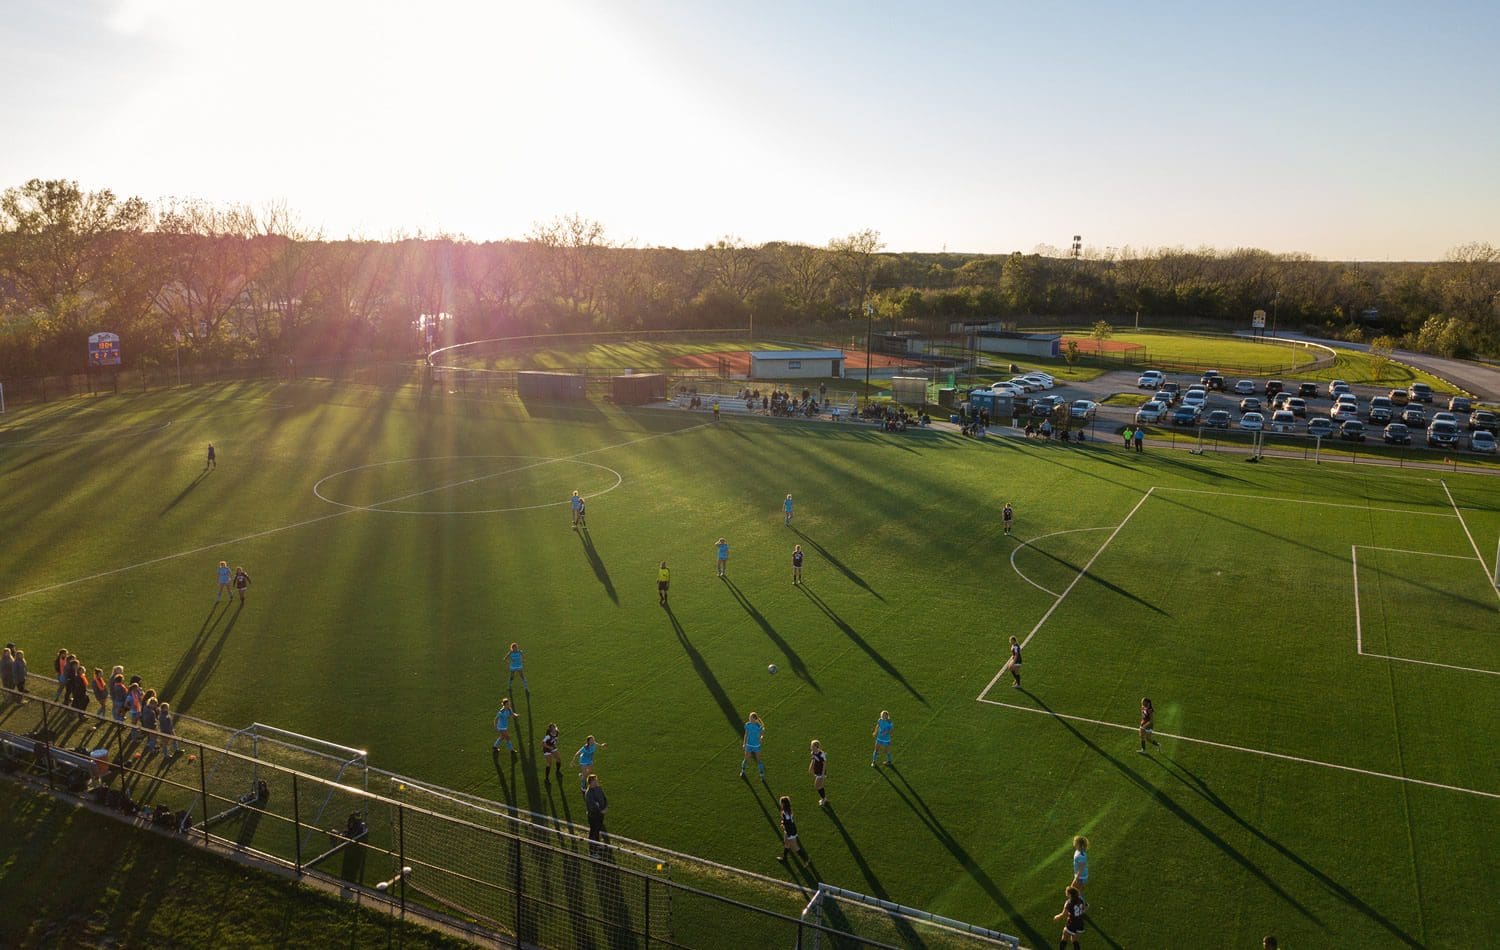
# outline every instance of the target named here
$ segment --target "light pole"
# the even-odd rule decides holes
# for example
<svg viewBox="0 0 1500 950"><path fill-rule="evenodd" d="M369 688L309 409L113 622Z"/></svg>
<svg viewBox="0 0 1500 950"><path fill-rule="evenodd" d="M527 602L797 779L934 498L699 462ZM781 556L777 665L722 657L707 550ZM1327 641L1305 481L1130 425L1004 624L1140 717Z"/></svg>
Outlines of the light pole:
<svg viewBox="0 0 1500 950"><path fill-rule="evenodd" d="M1273 308L1271 330L1271 335L1274 337L1276 333L1277 313L1278 315L1280 294L1279 290L1275 292L1273 300Z"/></svg>
<svg viewBox="0 0 1500 950"><path fill-rule="evenodd" d="M864 310L867 320L866 362L865 381L865 401L867 405L870 400L872 358L871 353L873 314L873 305L865 303Z"/></svg>

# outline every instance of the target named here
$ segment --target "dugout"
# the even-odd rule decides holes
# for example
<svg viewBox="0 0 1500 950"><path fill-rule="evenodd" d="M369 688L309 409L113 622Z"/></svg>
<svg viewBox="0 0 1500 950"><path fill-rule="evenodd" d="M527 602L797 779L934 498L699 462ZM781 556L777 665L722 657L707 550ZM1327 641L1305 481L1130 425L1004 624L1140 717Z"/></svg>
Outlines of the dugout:
<svg viewBox="0 0 1500 950"><path fill-rule="evenodd" d="M973 332L969 337L969 348L982 352L1014 354L1056 358L1060 356L1061 334L1035 333L984 329Z"/></svg>
<svg viewBox="0 0 1500 950"><path fill-rule="evenodd" d="M666 398L666 376L659 374L631 374L612 377L612 400L618 405L640 405Z"/></svg>
<svg viewBox="0 0 1500 950"><path fill-rule="evenodd" d="M586 389L587 377L579 374L533 371L523 371L516 374L518 395L523 399L554 400L565 401L586 399Z"/></svg>
<svg viewBox="0 0 1500 950"><path fill-rule="evenodd" d="M821 350L750 351L750 378L758 379L829 378L842 378L845 361L843 351L835 349Z"/></svg>
<svg viewBox="0 0 1500 950"><path fill-rule="evenodd" d="M917 406L925 405L927 401L928 380L923 377L906 377L898 376L892 378L892 396L895 402L902 405Z"/></svg>

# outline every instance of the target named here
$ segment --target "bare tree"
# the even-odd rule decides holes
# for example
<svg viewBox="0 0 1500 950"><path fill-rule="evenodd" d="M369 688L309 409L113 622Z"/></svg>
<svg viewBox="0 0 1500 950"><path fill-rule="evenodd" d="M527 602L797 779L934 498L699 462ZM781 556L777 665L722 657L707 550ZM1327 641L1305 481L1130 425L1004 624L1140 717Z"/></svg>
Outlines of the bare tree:
<svg viewBox="0 0 1500 950"><path fill-rule="evenodd" d="M603 262L603 251L611 246L602 223L574 214L556 218L550 222L536 224L528 237L540 253L541 268L551 294L566 305L574 318L593 315Z"/></svg>
<svg viewBox="0 0 1500 950"><path fill-rule="evenodd" d="M847 299L852 303L855 314L862 315L878 262L878 254L884 247L880 233L872 229L866 229L830 241L828 247L833 255L833 265Z"/></svg>
<svg viewBox="0 0 1500 950"><path fill-rule="evenodd" d="M714 284L731 297L743 304L764 279L764 271L758 250L747 246L741 237L728 235L705 247L705 252L711 277Z"/></svg>

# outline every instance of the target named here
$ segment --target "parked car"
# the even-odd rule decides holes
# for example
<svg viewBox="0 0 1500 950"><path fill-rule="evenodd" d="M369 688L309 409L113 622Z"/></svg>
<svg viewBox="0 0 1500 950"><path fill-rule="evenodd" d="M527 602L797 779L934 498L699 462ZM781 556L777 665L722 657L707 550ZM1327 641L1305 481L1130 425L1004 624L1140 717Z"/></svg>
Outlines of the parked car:
<svg viewBox="0 0 1500 950"><path fill-rule="evenodd" d="M1040 396L1031 403L1031 416L1038 418L1050 417L1060 405L1064 402L1061 396Z"/></svg>
<svg viewBox="0 0 1500 950"><path fill-rule="evenodd" d="M1335 404L1347 404L1353 406L1357 411L1358 407L1358 398L1351 392L1341 393L1334 397Z"/></svg>
<svg viewBox="0 0 1500 950"><path fill-rule="evenodd" d="M1410 390L1411 400L1425 403L1429 403L1433 402L1433 391L1428 384L1418 382L1411 385Z"/></svg>
<svg viewBox="0 0 1500 950"><path fill-rule="evenodd" d="M1289 401L1294 398L1289 392L1284 391L1276 394L1270 401L1270 407L1274 410L1289 409Z"/></svg>
<svg viewBox="0 0 1500 950"><path fill-rule="evenodd" d="M1397 389L1389 390L1388 397L1395 406L1399 407L1406 406L1410 401L1410 393L1405 389Z"/></svg>
<svg viewBox="0 0 1500 950"><path fill-rule="evenodd" d="M1453 424L1456 428L1458 424L1458 418L1454 413L1447 411L1439 411L1432 416L1431 423L1435 424L1441 422Z"/></svg>
<svg viewBox="0 0 1500 950"><path fill-rule="evenodd" d="M1172 411L1171 416L1171 422L1175 425L1195 425L1199 420L1201 409L1185 404Z"/></svg>
<svg viewBox="0 0 1500 950"><path fill-rule="evenodd" d="M1024 391L1018 387L1009 383L996 383L990 387L992 392L1001 395L1009 396L1013 398L1025 395Z"/></svg>
<svg viewBox="0 0 1500 950"><path fill-rule="evenodd" d="M1158 423L1168 411L1168 407L1165 403L1152 399L1137 409L1134 420L1137 423Z"/></svg>
<svg viewBox="0 0 1500 950"><path fill-rule="evenodd" d="M1295 432L1296 427L1296 416L1291 410L1279 410L1272 413L1270 421L1270 428L1272 432L1285 433Z"/></svg>
<svg viewBox="0 0 1500 950"><path fill-rule="evenodd" d="M1367 414L1369 421L1373 424L1383 424L1392 420L1394 413L1394 406L1391 399L1387 396L1376 396L1371 399Z"/></svg>
<svg viewBox="0 0 1500 950"><path fill-rule="evenodd" d="M1158 389L1165 381L1165 376L1163 372L1158 370L1147 370L1140 375L1137 381L1137 387L1145 389Z"/></svg>
<svg viewBox="0 0 1500 950"><path fill-rule="evenodd" d="M1207 401L1207 394L1203 391L1198 389L1189 390L1182 398L1182 406L1190 406L1200 410L1204 409Z"/></svg>
<svg viewBox="0 0 1500 950"><path fill-rule="evenodd" d="M1284 408L1298 417L1305 417L1307 414L1307 405L1306 400L1300 397L1293 396L1288 398L1285 403Z"/></svg>
<svg viewBox="0 0 1500 950"><path fill-rule="evenodd" d="M1393 422L1384 427L1383 438L1386 443L1396 445L1410 445L1412 441L1410 430L1404 423Z"/></svg>
<svg viewBox="0 0 1500 950"><path fill-rule="evenodd" d="M1337 423L1347 419L1357 418L1358 415L1357 410L1354 406L1348 403L1335 403L1330 410L1329 417Z"/></svg>
<svg viewBox="0 0 1500 950"><path fill-rule="evenodd" d="M1178 395L1182 392L1181 385L1174 381L1164 381L1158 389L1163 390L1173 393L1174 397Z"/></svg>
<svg viewBox="0 0 1500 950"><path fill-rule="evenodd" d="M1164 388L1157 391L1152 398L1161 402L1169 408L1173 406L1178 400L1180 395L1178 390Z"/></svg>
<svg viewBox="0 0 1500 950"><path fill-rule="evenodd" d="M1486 430L1478 430L1470 435L1470 447L1471 451L1488 453L1492 454L1496 452L1496 435Z"/></svg>
<svg viewBox="0 0 1500 950"><path fill-rule="evenodd" d="M1260 411L1262 408L1262 401L1257 397L1251 396L1241 400L1239 406L1240 412Z"/></svg>
<svg viewBox="0 0 1500 950"><path fill-rule="evenodd" d="M1026 374L1023 378L1036 384L1040 389L1049 390L1055 387L1055 381L1048 377L1036 374Z"/></svg>
<svg viewBox="0 0 1500 950"><path fill-rule="evenodd" d="M1200 382L1204 388L1210 391L1218 390L1223 391L1226 387L1226 382L1223 376L1216 370L1209 370L1204 372L1200 379Z"/></svg>
<svg viewBox="0 0 1500 950"><path fill-rule="evenodd" d="M1414 404L1408 404L1402 411L1400 415L1401 421L1409 426L1421 428L1425 428L1427 422L1424 409L1420 405Z"/></svg>
<svg viewBox="0 0 1500 950"><path fill-rule="evenodd" d="M1456 423L1451 421L1435 419L1428 427L1426 437L1427 444L1432 447L1452 448L1457 447L1459 440L1459 429Z"/></svg>
<svg viewBox="0 0 1500 950"><path fill-rule="evenodd" d="M1317 398L1319 394L1319 388L1316 383L1310 382L1301 382L1298 386L1298 395L1305 399Z"/></svg>
<svg viewBox="0 0 1500 950"><path fill-rule="evenodd" d="M1223 429L1228 429L1232 418L1230 411L1219 409L1209 412L1203 423L1205 427Z"/></svg>
<svg viewBox="0 0 1500 950"><path fill-rule="evenodd" d="M1247 412L1242 415L1238 424L1240 428L1249 431L1261 431L1264 427L1264 416L1259 412Z"/></svg>
<svg viewBox="0 0 1500 950"><path fill-rule="evenodd" d="M1471 411L1472 405L1471 401L1468 397L1462 396L1452 396L1448 402L1448 410L1457 413L1467 413Z"/></svg>
<svg viewBox="0 0 1500 950"><path fill-rule="evenodd" d="M1310 419L1308 423L1308 435L1315 438L1330 438L1334 433L1336 428L1334 422L1329 418L1317 416Z"/></svg>
<svg viewBox="0 0 1500 950"><path fill-rule="evenodd" d="M1500 430L1500 417L1493 412L1486 410L1477 410L1471 414L1467 426L1470 431L1487 431L1493 434Z"/></svg>
<svg viewBox="0 0 1500 950"><path fill-rule="evenodd" d="M1266 382L1265 391L1266 398L1272 398L1277 394L1284 390L1284 384L1279 380L1270 380Z"/></svg>
<svg viewBox="0 0 1500 950"><path fill-rule="evenodd" d="M1345 380L1331 380L1328 386L1327 393L1330 398L1336 397L1341 391L1349 391L1349 385Z"/></svg>
<svg viewBox="0 0 1500 950"><path fill-rule="evenodd" d="M1235 394L1242 395L1252 395L1255 391L1255 386L1253 381L1248 379L1242 379L1236 382L1233 390Z"/></svg>
<svg viewBox="0 0 1500 950"><path fill-rule="evenodd" d="M1097 413L1097 403L1083 398L1072 402L1069 407L1069 414L1072 419L1090 420L1095 418Z"/></svg>
<svg viewBox="0 0 1500 950"><path fill-rule="evenodd" d="M1339 429L1338 435L1340 439L1345 441L1364 442L1366 437L1364 422L1353 418L1344 420Z"/></svg>
<svg viewBox="0 0 1500 950"><path fill-rule="evenodd" d="M1022 377L1017 377L1007 381L1011 385L1017 387L1025 393L1031 393L1037 391L1040 387L1036 384Z"/></svg>

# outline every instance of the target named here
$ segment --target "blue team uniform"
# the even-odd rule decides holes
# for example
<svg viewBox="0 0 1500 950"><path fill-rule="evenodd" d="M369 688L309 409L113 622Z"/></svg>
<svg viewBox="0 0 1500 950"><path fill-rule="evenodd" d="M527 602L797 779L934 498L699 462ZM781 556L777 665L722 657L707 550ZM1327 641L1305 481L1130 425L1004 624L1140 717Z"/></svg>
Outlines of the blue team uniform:
<svg viewBox="0 0 1500 950"><path fill-rule="evenodd" d="M745 747L747 751L754 752L760 751L762 734L763 734L763 723L746 722L745 727Z"/></svg>
<svg viewBox="0 0 1500 950"><path fill-rule="evenodd" d="M509 671L514 672L522 671L523 666L523 660L522 651L512 651L508 654L509 664Z"/></svg>

